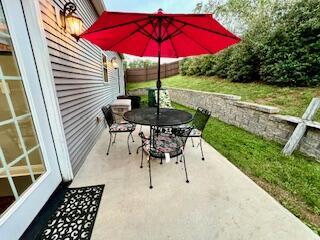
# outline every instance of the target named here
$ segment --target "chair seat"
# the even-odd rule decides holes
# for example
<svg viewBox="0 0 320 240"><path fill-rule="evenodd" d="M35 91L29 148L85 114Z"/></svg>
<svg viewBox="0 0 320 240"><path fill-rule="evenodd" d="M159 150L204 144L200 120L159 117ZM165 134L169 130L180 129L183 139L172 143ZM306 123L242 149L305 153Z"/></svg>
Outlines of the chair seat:
<svg viewBox="0 0 320 240"><path fill-rule="evenodd" d="M195 128L193 128L190 133L189 137L200 137L202 133L203 132Z"/></svg>
<svg viewBox="0 0 320 240"><path fill-rule="evenodd" d="M135 130L136 125L131 123L113 123L110 127L110 132L131 132Z"/></svg>
<svg viewBox="0 0 320 240"><path fill-rule="evenodd" d="M183 143L181 139L179 137L175 137L171 135L163 134L158 135L160 136L155 137L154 141L154 146L156 146L156 148L152 148L150 151L150 141L149 139L144 141L144 144L143 149L153 157L160 158L165 158L165 153L169 153L170 157L173 157L181 154L182 152Z"/></svg>

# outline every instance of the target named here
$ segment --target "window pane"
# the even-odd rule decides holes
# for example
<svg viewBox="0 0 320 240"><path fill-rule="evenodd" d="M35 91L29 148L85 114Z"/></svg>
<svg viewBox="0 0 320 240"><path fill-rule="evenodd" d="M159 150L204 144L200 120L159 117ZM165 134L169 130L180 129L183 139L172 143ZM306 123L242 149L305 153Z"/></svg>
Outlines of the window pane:
<svg viewBox="0 0 320 240"><path fill-rule="evenodd" d="M42 155L39 148L37 148L37 149L33 151L28 155L29 159L31 165L33 170L33 174L40 174L40 175L45 172L45 164L44 166Z"/></svg>
<svg viewBox="0 0 320 240"><path fill-rule="evenodd" d="M0 44L1 49L4 49L8 51L4 53L2 52L0 55L1 68L4 76L19 76L19 72L17 68L15 60L11 53L11 43L8 39L5 43L0 43L1 45ZM0 39L2 40L4 39ZM0 41L2 42L4 41Z"/></svg>
<svg viewBox="0 0 320 240"><path fill-rule="evenodd" d="M25 119L19 121L19 125L21 133L23 137L24 142L26 146L27 150L29 150L34 147L38 144L38 140L37 142L34 126L31 117L29 117Z"/></svg>
<svg viewBox="0 0 320 240"><path fill-rule="evenodd" d="M7 177L5 174L0 174L0 215L4 213L7 208L15 201L15 198L13 194L12 190Z"/></svg>
<svg viewBox="0 0 320 240"><path fill-rule="evenodd" d="M107 68L108 64L106 56L103 54L102 55L103 72L103 77L105 82L108 82L108 70Z"/></svg>
<svg viewBox="0 0 320 240"><path fill-rule="evenodd" d="M25 93L22 81L20 80L10 80L5 82L9 83L8 84L10 93L10 97L13 105L16 116L20 116L26 114L30 112L29 110L28 103L26 99Z"/></svg>
<svg viewBox="0 0 320 240"><path fill-rule="evenodd" d="M0 121L3 121L12 118L12 117L7 100L5 94L5 87L1 81L0 82ZM1 64L1 60L0 62Z"/></svg>
<svg viewBox="0 0 320 240"><path fill-rule="evenodd" d="M31 175L25 160L24 158L23 160L18 162L20 163L11 167L10 168L10 176L11 176L13 180L17 191L19 196L29 187L32 183Z"/></svg>
<svg viewBox="0 0 320 240"><path fill-rule="evenodd" d="M12 124L6 124L2 126L0 126L0 147L1 147L5 157L6 163L8 164L14 160L18 157L23 154L21 143L20 143L17 131L14 123L10 123Z"/></svg>

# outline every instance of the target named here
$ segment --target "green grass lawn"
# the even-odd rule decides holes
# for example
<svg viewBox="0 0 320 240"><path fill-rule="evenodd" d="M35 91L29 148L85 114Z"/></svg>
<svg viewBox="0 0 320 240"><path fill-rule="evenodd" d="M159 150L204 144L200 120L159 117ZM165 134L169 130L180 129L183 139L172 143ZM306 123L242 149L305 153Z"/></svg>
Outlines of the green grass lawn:
<svg viewBox="0 0 320 240"><path fill-rule="evenodd" d="M232 94L241 96L243 101L247 101L267 105L279 107L281 111L281 114L286 114L301 117L313 97L320 96L320 87L314 88L281 87L272 86L260 83L236 83L215 77L184 76L176 75L162 80L163 86L191 89L205 91ZM148 81L150 82L134 83L128 83L128 89L131 90L137 88L155 86L155 81ZM320 121L320 112L319 110L314 120Z"/></svg>
<svg viewBox="0 0 320 240"><path fill-rule="evenodd" d="M295 152L292 156L285 156L281 154L282 146L275 142L266 140L260 137L246 131L213 118L210 118L204 132L204 139L218 151L257 183L289 210L298 217L316 232L320 235L320 164L316 162L311 158ZM188 111L194 113L194 110L178 104L173 104L176 108Z"/></svg>

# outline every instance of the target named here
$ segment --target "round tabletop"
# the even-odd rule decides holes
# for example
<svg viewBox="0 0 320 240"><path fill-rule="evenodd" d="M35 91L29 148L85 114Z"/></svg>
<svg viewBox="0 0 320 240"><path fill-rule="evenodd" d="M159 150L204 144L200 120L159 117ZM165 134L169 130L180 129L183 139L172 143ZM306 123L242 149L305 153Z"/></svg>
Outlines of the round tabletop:
<svg viewBox="0 0 320 240"><path fill-rule="evenodd" d="M146 108L140 108L125 112L123 117L126 121L142 125L159 126L174 126L184 124L190 122L193 118L192 114L189 113L185 111L174 109L164 108L160 108L159 115L159 117L157 117L157 108L153 107L150 107Z"/></svg>

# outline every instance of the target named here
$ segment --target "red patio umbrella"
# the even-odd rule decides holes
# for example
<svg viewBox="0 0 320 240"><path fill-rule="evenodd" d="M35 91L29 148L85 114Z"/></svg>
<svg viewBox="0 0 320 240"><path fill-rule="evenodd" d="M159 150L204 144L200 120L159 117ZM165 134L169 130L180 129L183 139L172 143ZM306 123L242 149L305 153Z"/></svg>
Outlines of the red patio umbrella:
<svg viewBox="0 0 320 240"><path fill-rule="evenodd" d="M92 26L79 36L85 39L105 50L109 50L139 56L154 56L158 57L158 77L157 81L158 95L157 94L158 109L157 113L159 114L159 89L161 88L160 73L160 57L176 58L204 54L213 54L227 47L239 42L240 38L231 33L214 19L211 14L170 14L164 13L160 8L157 13L152 14L144 13L110 12L105 11Z"/></svg>

